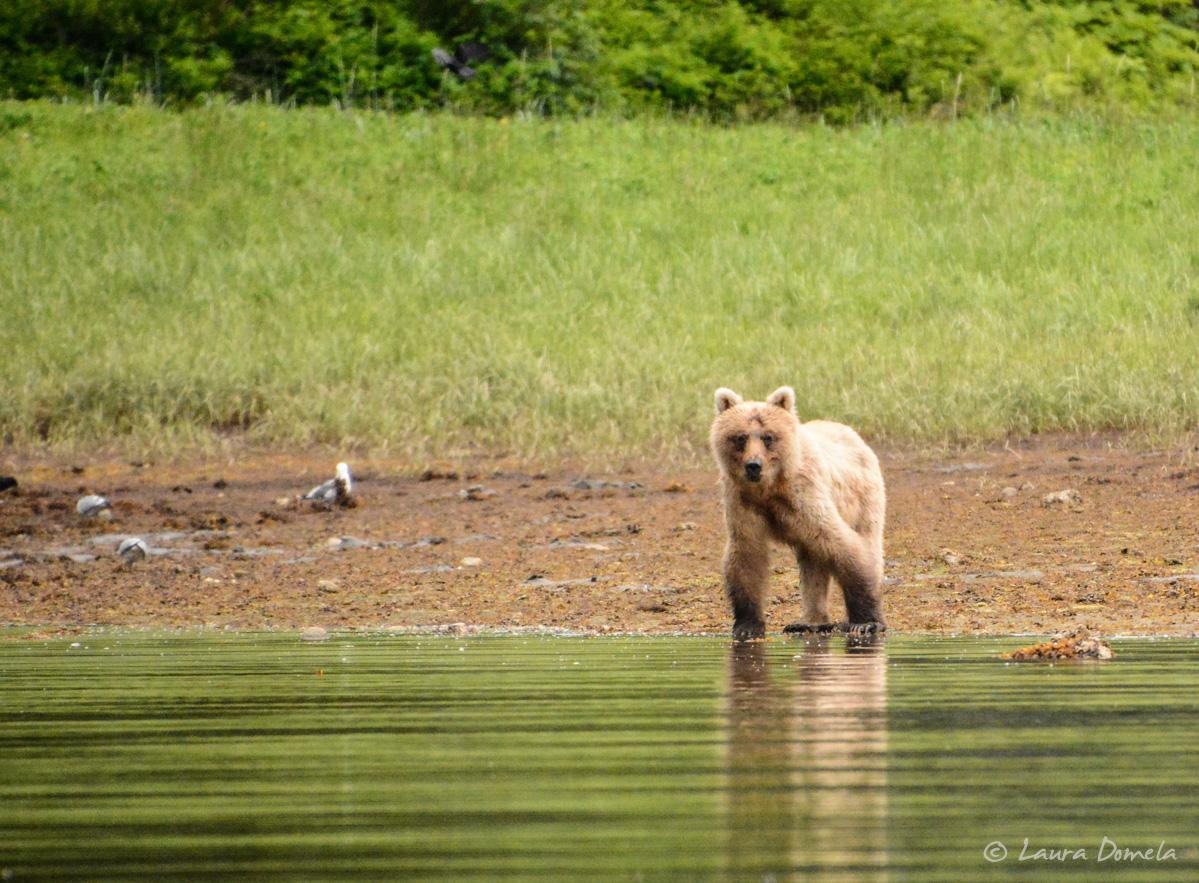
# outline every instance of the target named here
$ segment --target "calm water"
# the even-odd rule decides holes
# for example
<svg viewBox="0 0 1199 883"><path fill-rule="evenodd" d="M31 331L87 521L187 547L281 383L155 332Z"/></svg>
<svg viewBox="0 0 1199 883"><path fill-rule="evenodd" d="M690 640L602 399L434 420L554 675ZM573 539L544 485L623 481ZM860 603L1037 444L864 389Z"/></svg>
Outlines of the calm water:
<svg viewBox="0 0 1199 883"><path fill-rule="evenodd" d="M1013 665L994 658L1020 641L892 637L879 646L781 639L737 647L713 638L619 638L359 636L306 645L290 635L96 633L54 641L0 640L0 879L423 880L953 880L1029 879L1199 880L1199 642L1116 641L1117 661L1103 665Z"/></svg>

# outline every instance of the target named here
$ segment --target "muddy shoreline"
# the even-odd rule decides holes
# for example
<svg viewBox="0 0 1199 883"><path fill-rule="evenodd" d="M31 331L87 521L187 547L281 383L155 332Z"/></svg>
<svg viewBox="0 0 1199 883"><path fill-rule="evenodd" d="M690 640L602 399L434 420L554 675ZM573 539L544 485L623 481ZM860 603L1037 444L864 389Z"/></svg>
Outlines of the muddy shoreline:
<svg viewBox="0 0 1199 883"><path fill-rule="evenodd" d="M555 471L535 473L486 465L433 467L414 477L411 465L353 459L356 506L344 508L296 502L296 496L332 475L334 462L314 455L267 456L252 453L219 461L156 465L0 458L0 472L17 476L19 487L0 493L0 624L55 630L92 626L266 629L563 629L587 633L726 633L730 624L718 578L724 532L714 468L680 471L628 470L617 475ZM1036 439L943 458L880 450L888 491L885 605L893 632L929 634L1049 634L1082 625L1102 635L1199 635L1199 462L1193 449L1135 450L1111 438ZM800 612L795 563L782 549L776 555L767 629L775 635ZM105 494L113 505L111 522L82 518L74 505L84 493ZM115 553L121 537L147 538L149 558L128 568Z"/></svg>

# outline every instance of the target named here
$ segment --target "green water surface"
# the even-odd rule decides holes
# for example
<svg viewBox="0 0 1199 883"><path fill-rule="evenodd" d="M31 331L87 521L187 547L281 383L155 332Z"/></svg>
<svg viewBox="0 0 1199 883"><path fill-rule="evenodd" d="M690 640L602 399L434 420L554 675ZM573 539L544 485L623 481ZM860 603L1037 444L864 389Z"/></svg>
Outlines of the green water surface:
<svg viewBox="0 0 1199 883"><path fill-rule="evenodd" d="M1117 660L1104 664L1007 664L995 656L1020 640L895 638L864 647L836 638L735 645L717 638L357 635L308 644L289 634L92 632L75 639L0 641L0 880L607 880L900 881L1027 879L1199 880L1199 641L1116 641Z"/></svg>

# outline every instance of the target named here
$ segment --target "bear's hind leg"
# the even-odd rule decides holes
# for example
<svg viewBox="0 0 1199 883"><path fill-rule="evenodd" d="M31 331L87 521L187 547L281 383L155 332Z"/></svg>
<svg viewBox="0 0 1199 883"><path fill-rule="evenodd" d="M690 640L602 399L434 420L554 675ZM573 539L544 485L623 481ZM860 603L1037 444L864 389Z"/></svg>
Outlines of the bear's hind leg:
<svg viewBox="0 0 1199 883"><path fill-rule="evenodd" d="M788 633L816 633L833 631L837 626L831 621L828 610L828 600L831 583L832 573L828 566L800 550L797 555L799 564L802 593L803 612L801 621L787 625L783 630Z"/></svg>
<svg viewBox="0 0 1199 883"><path fill-rule="evenodd" d="M887 627L883 610L881 586L882 580L882 561L873 559L877 556L863 555L841 562L834 574L842 589L848 619L843 626L844 630L852 634L870 634L885 631Z"/></svg>

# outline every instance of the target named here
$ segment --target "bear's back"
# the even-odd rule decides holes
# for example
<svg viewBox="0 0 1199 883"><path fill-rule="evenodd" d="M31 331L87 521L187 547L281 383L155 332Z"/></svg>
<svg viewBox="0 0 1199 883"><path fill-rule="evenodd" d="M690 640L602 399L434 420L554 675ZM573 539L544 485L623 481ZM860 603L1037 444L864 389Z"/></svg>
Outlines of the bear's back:
<svg viewBox="0 0 1199 883"><path fill-rule="evenodd" d="M825 420L813 420L800 425L809 445L815 445L831 485L833 497L842 516L856 530L877 536L880 541L885 508L885 487L877 457L857 432L844 424Z"/></svg>

